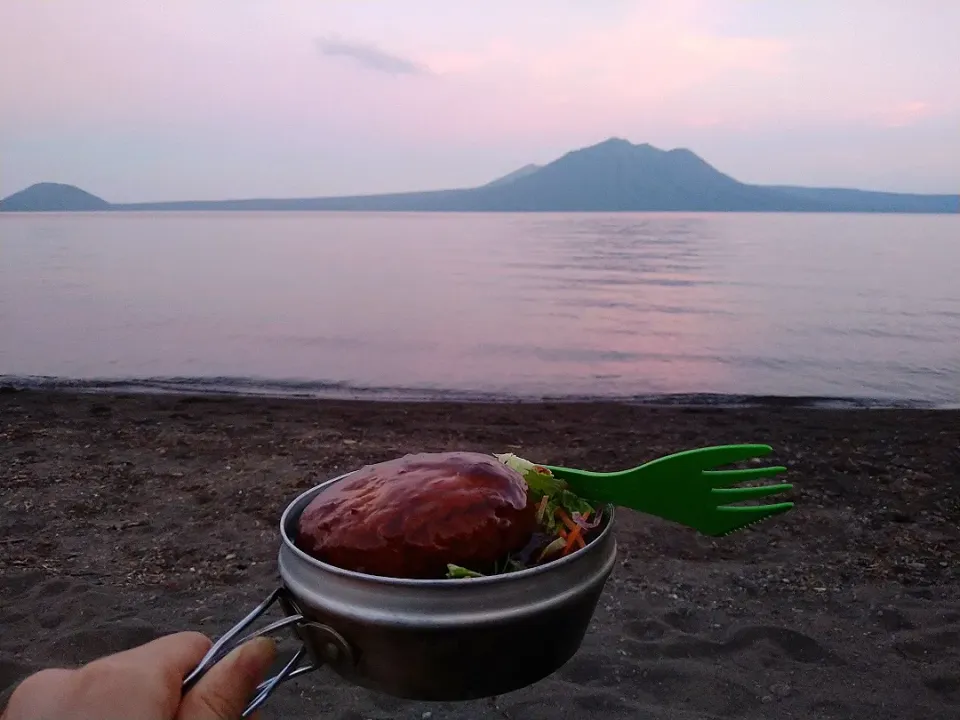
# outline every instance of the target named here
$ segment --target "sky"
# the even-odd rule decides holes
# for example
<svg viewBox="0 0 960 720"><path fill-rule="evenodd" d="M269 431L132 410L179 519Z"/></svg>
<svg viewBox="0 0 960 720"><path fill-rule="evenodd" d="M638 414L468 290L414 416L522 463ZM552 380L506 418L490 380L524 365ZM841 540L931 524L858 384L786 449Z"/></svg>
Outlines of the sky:
<svg viewBox="0 0 960 720"><path fill-rule="evenodd" d="M667 149L684 146L741 181L921 192L960 192L960 2L953 0L569 0L168 0L3 0L0 4L0 198L41 180L74 184L113 202L357 194L475 186L530 163L547 163L572 150L615 136Z"/></svg>

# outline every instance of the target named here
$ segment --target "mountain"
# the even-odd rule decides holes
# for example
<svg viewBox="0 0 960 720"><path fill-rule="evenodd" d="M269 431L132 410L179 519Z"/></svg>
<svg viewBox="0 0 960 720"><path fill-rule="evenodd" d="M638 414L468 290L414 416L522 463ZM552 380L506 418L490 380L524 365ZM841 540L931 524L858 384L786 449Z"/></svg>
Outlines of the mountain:
<svg viewBox="0 0 960 720"><path fill-rule="evenodd" d="M599 144L567 153L559 159L505 185L477 188L468 199L477 209L519 211L745 211L758 210L765 211L820 210L820 203L808 199L791 197L773 190L743 184L713 168L689 150L664 151L647 144L635 145L623 139L613 138Z"/></svg>
<svg viewBox="0 0 960 720"><path fill-rule="evenodd" d="M534 164L528 164L521 168L494 180L486 184L484 187L490 187L507 184L515 180L533 173L540 169L541 166Z"/></svg>
<svg viewBox="0 0 960 720"><path fill-rule="evenodd" d="M44 182L35 184L0 201L0 211L22 212L37 211L57 212L66 211L98 211L111 209L110 203L75 186L57 183Z"/></svg>
<svg viewBox="0 0 960 720"><path fill-rule="evenodd" d="M476 188L340 197L110 204L75 187L42 183L0 201L0 210L181 210L259 210L507 212L675 211L698 212L829 212L960 213L960 196L890 193L845 189L750 185L724 174L687 149L662 150L647 144L634 144L624 139L612 138L598 144L569 152L545 166L529 165L482 186Z"/></svg>

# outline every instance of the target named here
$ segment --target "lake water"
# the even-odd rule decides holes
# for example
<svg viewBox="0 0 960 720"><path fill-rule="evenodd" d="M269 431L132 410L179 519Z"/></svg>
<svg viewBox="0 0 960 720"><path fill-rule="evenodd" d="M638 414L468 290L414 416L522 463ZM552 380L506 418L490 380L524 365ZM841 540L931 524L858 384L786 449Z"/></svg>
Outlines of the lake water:
<svg viewBox="0 0 960 720"><path fill-rule="evenodd" d="M0 216L0 378L4 384L37 384L394 398L457 397L608 397L645 399L660 395L827 397L900 404L960 405L960 218L951 216L736 214L524 214L110 213Z"/></svg>

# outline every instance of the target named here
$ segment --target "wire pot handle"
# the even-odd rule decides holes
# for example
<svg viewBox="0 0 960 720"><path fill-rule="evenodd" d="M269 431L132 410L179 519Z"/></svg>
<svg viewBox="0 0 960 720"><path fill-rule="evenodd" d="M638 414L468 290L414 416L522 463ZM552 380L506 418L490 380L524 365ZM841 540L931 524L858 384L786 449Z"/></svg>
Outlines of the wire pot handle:
<svg viewBox="0 0 960 720"><path fill-rule="evenodd" d="M274 590L269 596L233 627L216 641L204 657L182 683L182 694L186 694L212 667L234 649L254 638L278 632L287 628L297 628L304 625L312 625L299 613L286 614L284 618L271 623L258 630L244 634L252 624L269 610L273 604L287 600L285 590L281 587ZM301 642L301 646L293 656L277 674L261 683L255 690L254 696L242 712L241 717L247 718L262 705L279 685L285 681L316 670L324 661L309 656L306 645ZM335 635L334 631L324 626L317 626Z"/></svg>

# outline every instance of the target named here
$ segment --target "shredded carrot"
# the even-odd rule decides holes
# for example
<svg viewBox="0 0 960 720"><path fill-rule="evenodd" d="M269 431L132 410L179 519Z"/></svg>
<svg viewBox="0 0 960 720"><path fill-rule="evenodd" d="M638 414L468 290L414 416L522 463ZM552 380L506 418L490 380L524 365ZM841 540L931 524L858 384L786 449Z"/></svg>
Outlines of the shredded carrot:
<svg viewBox="0 0 960 720"><path fill-rule="evenodd" d="M563 539L567 539L568 535L566 528L560 528L559 530L559 534Z"/></svg>
<svg viewBox="0 0 960 720"><path fill-rule="evenodd" d="M580 548L585 547L585 542L582 536L582 526L574 524L575 525L566 536L566 544L562 554L567 555L576 546ZM583 514L583 519L586 520L589 514L589 512Z"/></svg>
<svg viewBox="0 0 960 720"><path fill-rule="evenodd" d="M578 527L564 510L558 507L556 514L563 524L571 531Z"/></svg>
<svg viewBox="0 0 960 720"><path fill-rule="evenodd" d="M569 554L573 548L577 545L577 541L581 540L579 526L567 535L566 542L562 554L565 555Z"/></svg>

